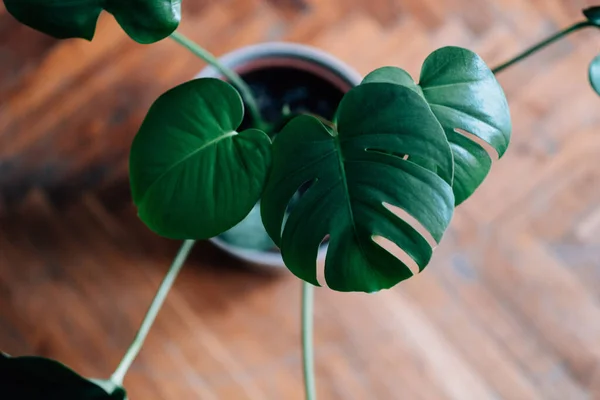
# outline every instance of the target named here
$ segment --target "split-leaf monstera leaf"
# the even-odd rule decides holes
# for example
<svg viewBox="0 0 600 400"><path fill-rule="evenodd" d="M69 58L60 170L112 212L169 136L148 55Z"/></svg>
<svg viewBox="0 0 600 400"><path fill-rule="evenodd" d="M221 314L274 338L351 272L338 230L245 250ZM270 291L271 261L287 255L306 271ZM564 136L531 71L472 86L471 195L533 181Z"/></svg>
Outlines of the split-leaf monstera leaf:
<svg viewBox="0 0 600 400"><path fill-rule="evenodd" d="M504 93L492 72L478 55L468 50L455 47L446 47L433 52L425 61L422 68L418 86L408 73L397 67L385 67L376 70L366 76L363 82L384 82L395 83L411 89L423 97L444 129L454 155L454 176L453 189L457 206L473 194L486 177L491 167L492 159L501 157L507 149L511 134L511 124L508 106ZM487 142L490 153L483 147Z"/></svg>
<svg viewBox="0 0 600 400"><path fill-rule="evenodd" d="M168 36L178 27L181 17L181 0L4 0L6 8L14 17L22 23L40 31L60 39L71 38L93 39L99 14L104 10L112 14L126 33L137 42L144 44L156 42Z"/></svg>
<svg viewBox="0 0 600 400"><path fill-rule="evenodd" d="M436 51L428 57L423 66L420 86L406 72L397 68L385 68L373 72L358 86L347 93L339 106L336 124L330 124L309 116L295 117L276 137L273 144L273 167L261 202L263 222L269 234L281 250L285 265L298 277L318 286L316 255L320 244L327 238L328 246L324 274L327 285L334 290L371 292L390 287L423 269L431 259L432 249L440 240L449 223L455 206L471 195L489 171L491 158L474 136L485 141L502 156L508 145L511 127L507 103L502 91L488 67L471 51L450 47ZM309 186L284 221L286 205L299 188ZM381 246L391 243L390 253Z"/></svg>
<svg viewBox="0 0 600 400"><path fill-rule="evenodd" d="M421 269L428 263L432 254L431 244L412 226L389 210L386 204L401 208L411 215L439 242L449 223L454 209L454 199L451 186L453 171L451 150L443 131L430 109L420 96L403 86L385 83L360 84L347 93L339 106L337 124L330 126L311 116L295 117L277 136L273 145L273 168L261 202L263 220L268 233L280 248L286 266L301 279L317 285L316 258L320 243L329 234L329 242L325 268L325 276L328 286L334 290L371 292L390 287L413 275L407 265L372 240L377 235L393 241L412 258ZM287 204L297 190L308 181L311 185L294 206L282 230Z"/></svg>
<svg viewBox="0 0 600 400"><path fill-rule="evenodd" d="M207 239L222 233L240 222L251 210L259 199L269 171L271 156L271 140L264 132L254 129L236 131L242 121L244 109L241 97L233 87L218 79L204 78L190 81L174 88L161 95L151 107L131 147L130 160L130 185L139 216L151 230L162 236L174 239Z"/></svg>
<svg viewBox="0 0 600 400"><path fill-rule="evenodd" d="M40 357L10 357L0 352L0 399L54 400L126 400L125 389L103 382L85 379L67 367L56 361Z"/></svg>

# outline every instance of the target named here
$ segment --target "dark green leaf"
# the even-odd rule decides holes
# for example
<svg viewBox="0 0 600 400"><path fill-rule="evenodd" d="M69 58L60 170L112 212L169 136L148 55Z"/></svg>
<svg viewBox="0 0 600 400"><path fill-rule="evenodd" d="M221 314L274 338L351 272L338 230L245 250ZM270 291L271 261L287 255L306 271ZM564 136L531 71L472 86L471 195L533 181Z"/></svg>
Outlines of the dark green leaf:
<svg viewBox="0 0 600 400"><path fill-rule="evenodd" d="M594 58L590 64L589 69L589 80L592 87L599 96L600 94L600 54Z"/></svg>
<svg viewBox="0 0 600 400"><path fill-rule="evenodd" d="M108 385L99 385L82 377L70 369L56 361L39 357L10 357L0 354L0 399L54 400L126 400L126 394L123 388L112 386L112 390L106 391L103 387Z"/></svg>
<svg viewBox="0 0 600 400"><path fill-rule="evenodd" d="M130 37L141 43L152 43L162 39L171 34L179 24L181 16L181 0L4 0L7 10L22 23L40 31L60 39L69 38L80 38L91 40L94 36L97 19L103 9L113 14L121 26Z"/></svg>
<svg viewBox="0 0 600 400"><path fill-rule="evenodd" d="M399 207L417 220L436 241L440 240L451 218L454 202L451 186L452 174L452 152L441 127L425 101L411 90L395 84L375 83L357 86L345 95L339 107L337 127L327 127L316 118L309 116L295 117L277 136L273 145L273 168L261 202L262 218L268 233L280 248L286 266L301 279L317 285L316 260L319 246L326 235L330 235L325 267L325 278L329 287L335 290L371 292L390 287L413 275L407 265L373 241L374 236L381 236L395 243L423 269L430 260L432 248L425 238L404 219L389 211L384 204ZM306 181L311 184L292 209L285 224L284 220L288 202Z"/></svg>
<svg viewBox="0 0 600 400"><path fill-rule="evenodd" d="M7 11L22 23L35 29L60 39L71 38L80 38L91 40L94 35L97 20L103 8L104 0L87 0L77 1L69 0L55 1L33 0L4 0Z"/></svg>
<svg viewBox="0 0 600 400"><path fill-rule="evenodd" d="M434 52L424 61L418 86L403 69L392 67L379 68L366 76L363 82L395 82L421 94L443 127L454 155L454 177L453 188L456 204L460 204L472 194L483 181L491 167L492 159L478 140L488 143L495 150L494 157L502 156L508 147L511 133L511 126L509 110L503 91L491 71L478 55L465 49L454 47L445 47Z"/></svg>
<svg viewBox="0 0 600 400"><path fill-rule="evenodd" d="M595 25L600 26L600 6L594 6L583 10L584 15L589 21Z"/></svg>
<svg viewBox="0 0 600 400"><path fill-rule="evenodd" d="M130 181L133 199L138 208L139 215L149 228L160 235L176 239L205 239L218 235L242 221L260 198L269 169L271 153L269 137L263 132L253 129L237 132L243 116L242 98L232 86L217 79L205 78L191 81L170 90L158 98L149 111L131 147L130 162Z"/></svg>
<svg viewBox="0 0 600 400"><path fill-rule="evenodd" d="M144 44L152 43L160 40L168 36L176 30L179 24L181 17L181 0L107 0L105 10L113 14L120 25L129 36L138 42Z"/></svg>

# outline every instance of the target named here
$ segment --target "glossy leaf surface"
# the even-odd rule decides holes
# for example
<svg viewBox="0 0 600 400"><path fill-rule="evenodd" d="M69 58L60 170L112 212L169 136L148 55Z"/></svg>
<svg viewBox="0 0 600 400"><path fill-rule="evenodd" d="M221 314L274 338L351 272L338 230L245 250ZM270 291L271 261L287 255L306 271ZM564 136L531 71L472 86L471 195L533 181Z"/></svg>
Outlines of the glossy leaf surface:
<svg viewBox="0 0 600 400"><path fill-rule="evenodd" d="M501 157L507 149L511 133L511 123L508 105L502 89L491 71L478 55L468 50L455 47L445 47L434 52L426 59L421 70L420 81L418 86L406 71L395 67L385 67L376 70L366 76L363 82L392 82L407 87L421 95L426 101L444 129L454 155L454 174L453 189L457 205L467 199L483 181L491 168L492 159L479 140L486 142L493 148L492 158Z"/></svg>
<svg viewBox="0 0 600 400"><path fill-rule="evenodd" d="M102 10L110 11L127 34L136 41L144 44L156 42L170 35L178 27L181 17L181 0L4 0L7 10L20 22L35 29L60 39L69 38L80 38L91 40L95 32L97 20Z"/></svg>
<svg viewBox="0 0 600 400"><path fill-rule="evenodd" d="M10 357L0 353L0 398L5 399L50 400L126 400L126 394L123 388L117 387L109 393L104 389L90 380L85 379L67 367L56 361L40 357Z"/></svg>
<svg viewBox="0 0 600 400"><path fill-rule="evenodd" d="M264 132L254 129L237 132L243 116L243 107L241 98L237 91L228 84L217 79L205 78L191 81L174 88L159 97L150 109L131 147L130 162L130 183L134 202L138 208L139 216L151 230L162 236L175 239L205 239L218 235L242 221L260 198L269 169L271 154L271 141Z"/></svg>
<svg viewBox="0 0 600 400"><path fill-rule="evenodd" d="M600 54L594 58L590 64L589 69L589 80L592 87L599 96L600 94Z"/></svg>
<svg viewBox="0 0 600 400"><path fill-rule="evenodd" d="M275 138L273 146L273 168L261 202L262 218L268 233L280 248L286 266L301 279L317 285L316 261L319 244L329 234L329 244L325 267L325 278L329 287L335 290L371 292L390 287L413 275L407 265L372 240L377 235L392 241L414 260L421 270L429 262L432 252L431 244L409 223L391 212L384 204L399 207L416 219L436 241L440 240L450 220L454 206L452 190L452 154L442 128L424 100L410 89L394 84L374 83L359 85L347 93L340 104L336 126L326 126L316 118L309 116L295 117ZM292 209L284 224L287 204L301 186L307 182L311 183Z"/></svg>

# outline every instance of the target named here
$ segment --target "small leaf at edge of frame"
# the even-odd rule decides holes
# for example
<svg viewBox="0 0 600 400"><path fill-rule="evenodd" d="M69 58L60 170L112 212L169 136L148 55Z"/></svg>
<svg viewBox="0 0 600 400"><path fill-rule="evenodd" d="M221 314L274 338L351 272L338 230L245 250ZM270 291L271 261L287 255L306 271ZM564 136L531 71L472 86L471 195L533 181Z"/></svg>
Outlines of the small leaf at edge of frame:
<svg viewBox="0 0 600 400"><path fill-rule="evenodd" d="M54 0L50 1L28 0L3 0L7 11L19 21L25 25L59 39L78 38L93 40L99 15L104 10L112 14L125 32L134 40L143 44L154 43L170 35L178 26L181 19L181 0Z"/></svg>
<svg viewBox="0 0 600 400"><path fill-rule="evenodd" d="M12 357L2 354L0 358L0 398L36 400L127 400L126 391L121 387L114 387L111 393L107 392L104 385L98 385L96 380L87 380L72 370L57 361L41 357L28 356L18 357Z"/></svg>

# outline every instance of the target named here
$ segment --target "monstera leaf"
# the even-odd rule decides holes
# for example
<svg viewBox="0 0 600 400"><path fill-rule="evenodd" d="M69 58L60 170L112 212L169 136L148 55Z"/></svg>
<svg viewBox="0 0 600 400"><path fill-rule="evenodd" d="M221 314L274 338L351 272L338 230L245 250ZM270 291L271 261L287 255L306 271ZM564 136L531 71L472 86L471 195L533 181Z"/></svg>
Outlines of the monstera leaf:
<svg viewBox="0 0 600 400"><path fill-rule="evenodd" d="M123 388L109 385L104 382L97 384L80 376L75 372L56 361L39 357L10 357L0 353L0 399L54 400L126 400L126 394Z"/></svg>
<svg viewBox="0 0 600 400"><path fill-rule="evenodd" d="M60 39L69 38L80 38L91 40L94 36L97 20L102 10L110 11L127 34L136 41L144 44L156 42L170 35L178 27L181 16L181 0L4 0L6 8L14 17L22 23L40 31Z"/></svg>
<svg viewBox="0 0 600 400"><path fill-rule="evenodd" d="M592 87L599 96L600 94L600 55L597 55L590 64L589 69L589 80Z"/></svg>
<svg viewBox="0 0 600 400"><path fill-rule="evenodd" d="M452 155L448 142L441 127L425 101L412 91L400 85L384 83L371 83L358 85L345 95L339 107L337 125L327 125L312 116L298 116L287 124L274 140L272 171L261 201L262 218L268 233L281 250L285 265L301 279L317 285L316 261L319 244L329 234L329 245L325 265L325 278L329 287L335 290L371 292L390 287L413 275L408 265L381 247L373 239L380 237L390 240L412 258L421 270L430 261L432 247L417 228L425 228L436 241L440 240L452 216L454 203L451 185L453 172ZM309 182L309 186L292 209L285 223L284 219L288 203L301 186ZM401 208L419 223L415 226L406 218L393 213L390 206Z"/></svg>
<svg viewBox="0 0 600 400"><path fill-rule="evenodd" d="M420 94L426 101L444 129L454 155L454 177L453 188L456 204L460 204L471 195L483 181L491 167L492 159L479 140L486 142L496 151L493 157L501 157L507 149L511 133L511 124L508 106L502 89L491 71L477 54L465 49L454 47L445 47L434 52L426 59L422 67L420 81L418 86L406 71L395 67L386 67L378 69L366 76L363 82L389 82L404 86Z"/></svg>
<svg viewBox="0 0 600 400"><path fill-rule="evenodd" d="M130 183L134 202L138 208L139 215L149 228L158 234L172 239L206 239L222 233L242 220L251 210L261 195L270 165L271 141L264 132L254 129L236 132L243 118L243 107L241 97L233 87L219 79L205 78L191 81L174 88L159 97L151 107L131 147L130 162Z"/></svg>

